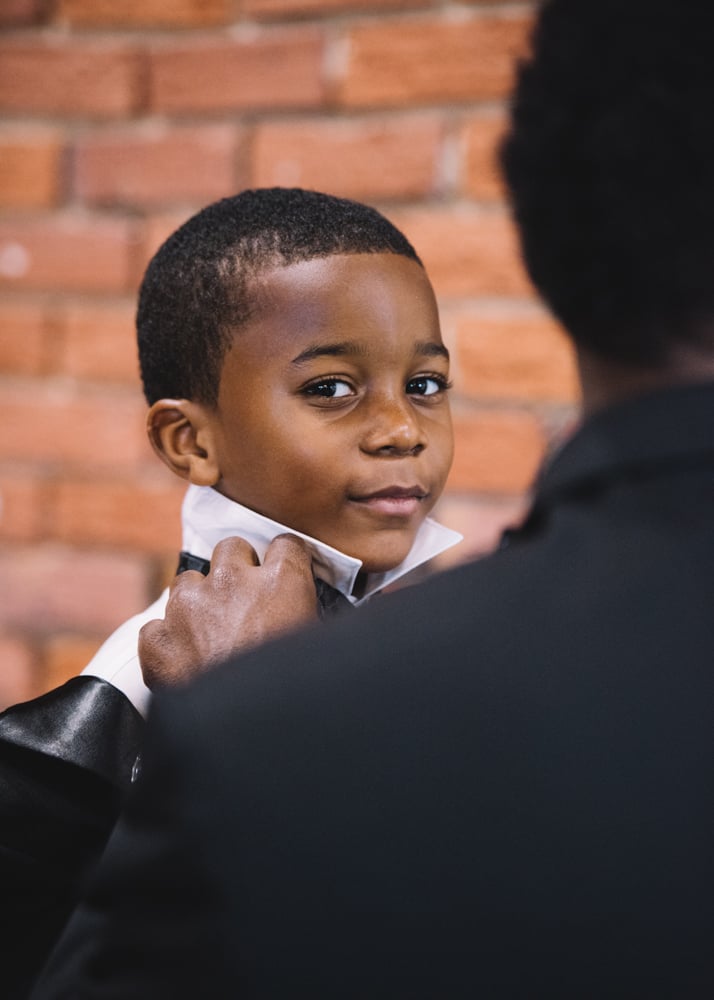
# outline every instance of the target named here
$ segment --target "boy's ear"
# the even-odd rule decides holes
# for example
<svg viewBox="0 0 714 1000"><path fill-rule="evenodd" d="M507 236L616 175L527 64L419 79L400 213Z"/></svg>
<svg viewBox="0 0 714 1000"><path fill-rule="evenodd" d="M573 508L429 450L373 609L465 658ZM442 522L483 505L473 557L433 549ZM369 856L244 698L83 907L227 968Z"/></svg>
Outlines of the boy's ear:
<svg viewBox="0 0 714 1000"><path fill-rule="evenodd" d="M162 461L178 475L196 485L211 486L217 483L221 474L216 450L210 409L205 405L187 400L162 399L155 402L148 411L146 424L149 440Z"/></svg>

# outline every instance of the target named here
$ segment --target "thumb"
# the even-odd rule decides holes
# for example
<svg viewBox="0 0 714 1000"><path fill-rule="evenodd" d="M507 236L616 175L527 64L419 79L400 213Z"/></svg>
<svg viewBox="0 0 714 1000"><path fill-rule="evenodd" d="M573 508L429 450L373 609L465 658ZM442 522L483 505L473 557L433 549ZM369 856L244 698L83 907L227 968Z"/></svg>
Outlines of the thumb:
<svg viewBox="0 0 714 1000"><path fill-rule="evenodd" d="M288 566L303 575L312 577L312 554L308 542L294 535L286 533L276 536L266 550L263 562L263 567L276 569L278 565Z"/></svg>

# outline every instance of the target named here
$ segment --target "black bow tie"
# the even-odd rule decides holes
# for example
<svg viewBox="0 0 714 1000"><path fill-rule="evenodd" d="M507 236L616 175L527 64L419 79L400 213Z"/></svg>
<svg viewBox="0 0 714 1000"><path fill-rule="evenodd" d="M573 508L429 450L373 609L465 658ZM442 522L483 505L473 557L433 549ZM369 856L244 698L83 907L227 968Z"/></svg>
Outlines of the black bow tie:
<svg viewBox="0 0 714 1000"><path fill-rule="evenodd" d="M352 609L352 605L346 597L338 590L319 578L315 578L319 617L323 619L340 612L347 608ZM177 571L177 575L188 570L200 571L205 577L210 569L210 561L201 557L196 556L186 551L181 551Z"/></svg>

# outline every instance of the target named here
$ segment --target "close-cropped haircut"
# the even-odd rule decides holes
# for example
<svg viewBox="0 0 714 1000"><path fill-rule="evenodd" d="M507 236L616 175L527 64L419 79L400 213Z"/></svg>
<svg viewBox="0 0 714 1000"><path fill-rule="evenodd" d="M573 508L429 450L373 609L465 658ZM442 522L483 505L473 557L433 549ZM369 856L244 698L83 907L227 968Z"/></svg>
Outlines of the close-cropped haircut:
<svg viewBox="0 0 714 1000"><path fill-rule="evenodd" d="M145 396L150 404L161 398L185 398L211 405L216 404L224 356L242 324L249 320L256 307L253 281L261 272L277 267L338 254L394 253L422 263L404 235L376 210L361 203L303 189L265 188L245 191L210 205L188 220L166 240L149 263L140 289L137 316L139 359Z"/></svg>
<svg viewBox="0 0 714 1000"><path fill-rule="evenodd" d="M536 21L530 57L520 66L511 111L510 128L500 152L527 269L539 292L579 346L609 360L660 367L666 364L674 348L689 346L710 351L714 345L714 20L708 0L546 0Z"/></svg>

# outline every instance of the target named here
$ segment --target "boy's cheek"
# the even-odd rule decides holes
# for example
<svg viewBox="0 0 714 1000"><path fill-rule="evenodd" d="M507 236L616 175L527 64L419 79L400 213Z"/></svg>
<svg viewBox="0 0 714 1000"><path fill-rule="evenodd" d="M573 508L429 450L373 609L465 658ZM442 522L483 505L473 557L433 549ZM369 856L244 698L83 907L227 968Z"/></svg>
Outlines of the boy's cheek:
<svg viewBox="0 0 714 1000"><path fill-rule="evenodd" d="M441 453L440 459L434 470L432 495L433 503L437 501L444 489L453 463L454 454L453 441L449 443L445 443Z"/></svg>

